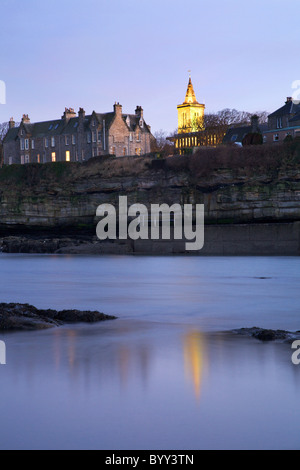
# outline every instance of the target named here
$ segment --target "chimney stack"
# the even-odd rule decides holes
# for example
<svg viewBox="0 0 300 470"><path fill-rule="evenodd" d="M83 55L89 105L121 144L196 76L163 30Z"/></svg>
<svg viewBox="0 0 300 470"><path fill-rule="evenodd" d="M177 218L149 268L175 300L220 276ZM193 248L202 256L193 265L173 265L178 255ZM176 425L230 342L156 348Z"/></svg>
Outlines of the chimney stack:
<svg viewBox="0 0 300 470"><path fill-rule="evenodd" d="M140 118L141 119L143 119L143 108L141 106L137 106L135 112L136 116Z"/></svg>
<svg viewBox="0 0 300 470"><path fill-rule="evenodd" d="M65 108L65 111L62 117L62 119L63 119L67 122L68 122L70 118L76 117L76 114L73 108Z"/></svg>
<svg viewBox="0 0 300 470"><path fill-rule="evenodd" d="M9 129L11 129L15 127L15 122L13 118L14 117L11 117L9 123Z"/></svg>
<svg viewBox="0 0 300 470"><path fill-rule="evenodd" d="M115 102L114 107L114 112L116 115L120 115L121 117L122 113L122 105L118 104L120 103L118 102L119 103Z"/></svg>
<svg viewBox="0 0 300 470"><path fill-rule="evenodd" d="M293 99L292 97L291 97L287 97L286 102L286 104L294 100Z"/></svg>
<svg viewBox="0 0 300 470"><path fill-rule="evenodd" d="M24 114L23 113L22 122L23 123L28 123L26 124L30 123L30 119L27 113L26 115Z"/></svg>
<svg viewBox="0 0 300 470"><path fill-rule="evenodd" d="M260 132L259 127L259 117L257 115L253 115L251 118L251 125L252 127L251 132L254 133L258 133Z"/></svg>

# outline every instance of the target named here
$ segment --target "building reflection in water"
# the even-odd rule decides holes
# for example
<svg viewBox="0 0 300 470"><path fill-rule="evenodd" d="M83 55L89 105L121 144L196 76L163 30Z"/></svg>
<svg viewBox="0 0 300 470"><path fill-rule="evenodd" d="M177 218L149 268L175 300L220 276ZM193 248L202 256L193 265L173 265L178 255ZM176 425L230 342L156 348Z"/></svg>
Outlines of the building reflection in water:
<svg viewBox="0 0 300 470"><path fill-rule="evenodd" d="M186 375L188 380L192 380L194 388L195 395L198 400L200 397L201 387L204 369L206 364L205 349L205 343L204 336L201 332L196 330L192 330L184 336L183 344L184 358L184 366Z"/></svg>
<svg viewBox="0 0 300 470"><path fill-rule="evenodd" d="M160 345L152 341L147 344L139 340L132 343L123 340L116 344L109 346L96 339L90 344L88 338L82 338L76 329L57 329L54 335L54 363L56 370L63 370L66 366L73 380L80 380L84 377L87 383L94 379L101 384L104 377L118 378L122 387L126 387L132 379L141 379L144 384L148 382L151 365L160 350ZM183 343L174 342L174 352L182 350L183 354L185 379L192 384L196 399L200 399L204 371L207 364L207 354L204 334L198 330L191 330L183 335ZM170 356L170 368L174 359Z"/></svg>

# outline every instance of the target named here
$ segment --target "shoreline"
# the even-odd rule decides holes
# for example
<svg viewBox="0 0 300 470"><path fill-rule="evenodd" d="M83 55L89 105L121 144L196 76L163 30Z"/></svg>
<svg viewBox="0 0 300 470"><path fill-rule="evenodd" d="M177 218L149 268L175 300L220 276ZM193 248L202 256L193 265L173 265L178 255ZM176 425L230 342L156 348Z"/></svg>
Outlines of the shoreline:
<svg viewBox="0 0 300 470"><path fill-rule="evenodd" d="M54 231L29 230L25 232L16 228L9 233L2 231L0 239L0 249L2 253L67 254L104 255L108 254L127 255L180 255L203 256L300 256L300 221L288 222L271 222L244 224L240 223L234 224L207 224L204 228L204 247L199 251L186 251L185 247L186 239L176 240L171 233L171 240L140 240L110 240L100 241L97 237L95 231L77 231L76 237L76 228L71 227L58 229Z"/></svg>

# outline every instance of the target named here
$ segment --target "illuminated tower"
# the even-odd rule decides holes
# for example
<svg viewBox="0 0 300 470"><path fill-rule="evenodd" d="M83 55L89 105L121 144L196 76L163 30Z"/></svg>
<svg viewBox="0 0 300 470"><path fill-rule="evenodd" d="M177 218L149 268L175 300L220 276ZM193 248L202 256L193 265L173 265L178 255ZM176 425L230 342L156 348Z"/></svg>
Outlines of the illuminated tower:
<svg viewBox="0 0 300 470"><path fill-rule="evenodd" d="M189 80L185 99L183 103L177 106L178 114L178 134L185 133L196 132L204 129L204 113L205 105L197 102L194 90L191 79L189 76Z"/></svg>

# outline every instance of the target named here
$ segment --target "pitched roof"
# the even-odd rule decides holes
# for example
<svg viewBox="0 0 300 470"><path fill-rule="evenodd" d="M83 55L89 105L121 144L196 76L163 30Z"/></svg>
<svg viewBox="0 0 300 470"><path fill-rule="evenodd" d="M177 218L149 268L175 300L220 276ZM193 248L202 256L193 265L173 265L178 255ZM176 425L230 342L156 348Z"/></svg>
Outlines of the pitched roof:
<svg viewBox="0 0 300 470"><path fill-rule="evenodd" d="M40 137L49 136L49 137L62 134L71 134L76 132L79 122L79 116L71 117L66 123L64 119L59 119L48 121L33 123L26 123L22 122L19 127L16 127L9 129L4 139L5 143L16 140L21 126L25 129L26 133L33 138ZM101 125L104 119L106 128L109 128L115 116L115 112L101 113L93 113L85 116L84 124L85 130L89 130L90 123L93 116L95 115ZM139 116L135 114L122 114L123 119L131 131L134 131L139 125ZM144 129L150 132L148 126L144 121ZM129 126L126 120L129 116Z"/></svg>
<svg viewBox="0 0 300 470"><path fill-rule="evenodd" d="M298 113L300 110L300 106L299 104L295 104L293 100L292 99L288 99L285 104L285 105L275 111L268 116L269 117L280 117L291 114Z"/></svg>
<svg viewBox="0 0 300 470"><path fill-rule="evenodd" d="M292 123L298 121L300 121L300 110L293 118L289 119L290 124L292 121Z"/></svg>

